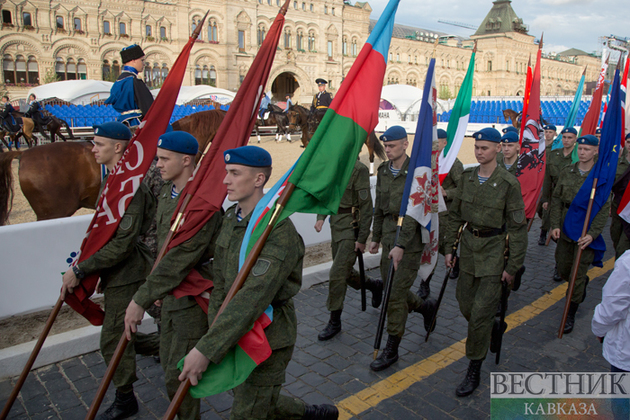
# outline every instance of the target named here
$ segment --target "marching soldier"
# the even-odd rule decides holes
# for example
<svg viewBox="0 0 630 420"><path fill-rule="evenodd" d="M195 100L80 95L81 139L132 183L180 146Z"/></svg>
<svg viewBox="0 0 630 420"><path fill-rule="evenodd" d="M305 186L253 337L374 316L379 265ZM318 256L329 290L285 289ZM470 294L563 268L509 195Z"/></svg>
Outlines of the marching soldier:
<svg viewBox="0 0 630 420"><path fill-rule="evenodd" d="M321 78L317 78L316 82L318 86L319 92L315 94L312 102L311 111L320 110L326 111L332 102L333 97L330 93L326 91L327 81Z"/></svg>
<svg viewBox="0 0 630 420"><path fill-rule="evenodd" d="M121 114L118 118L119 121L125 123L130 126L137 126L144 117L148 111L153 102L153 96L143 81L138 78L138 74L143 71L144 67L145 55L142 49L139 45L135 44L121 50L121 58L124 66L122 72L112 87L110 92L110 96L105 102L105 104L112 104L115 110Z"/></svg>
<svg viewBox="0 0 630 420"><path fill-rule="evenodd" d="M497 154L497 163L503 168L513 175L516 176L517 163L520 151L518 134L512 131L507 131L501 138L501 149L502 151Z"/></svg>
<svg viewBox="0 0 630 420"><path fill-rule="evenodd" d="M549 230L549 211L543 208L543 196L541 192L541 196L537 210L538 215L541 219L541 231L538 243L539 246L544 246L546 243L547 234ZM548 124L543 127L546 146L545 152L546 160L546 165L548 165L552 149L553 143L557 136L557 130L556 126L552 124Z"/></svg>
<svg viewBox="0 0 630 420"><path fill-rule="evenodd" d="M235 388L230 420L257 419L273 419L334 420L338 418L338 409L331 405L314 406L280 394L281 385L285 380L285 371L293 352L297 334L297 321L292 297L298 293L301 287L304 244L290 219L286 218L277 224L270 234L256 263L241 289L236 294L216 321L186 357L180 380L190 379L194 386L211 361L218 365L271 303L273 307L273 322L264 330L272 351L271 356L255 368L245 382ZM209 301L208 319L211 324L238 273L240 248L253 210L264 194L263 189L271 173L271 157L268 152L255 146L246 146L224 152L227 173L223 181L227 186L229 200L239 202L227 211L216 243L213 273L214 288Z"/></svg>
<svg viewBox="0 0 630 420"><path fill-rule="evenodd" d="M546 151L547 155L551 152L551 148L555 139L556 139L557 134L557 130L556 126L552 124L548 124L543 127L546 147Z"/></svg>
<svg viewBox="0 0 630 420"><path fill-rule="evenodd" d="M30 118L38 125L40 129L39 131L43 133L44 128L46 127L51 120L51 118L47 116L43 116L41 112L42 111L41 104L37 100L35 94L31 93L29 96L29 107L28 111L24 115L25 117Z"/></svg>
<svg viewBox="0 0 630 420"><path fill-rule="evenodd" d="M379 357L370 364L370 368L375 371L384 370L398 360L398 348L404 333L408 314L413 311L423 314L425 330L429 330L436 307L435 299L424 300L410 291L418 272L424 247L422 240L422 226L413 218L405 216L397 242L395 242L398 219L410 159L405 152L408 146L407 133L402 126L392 126L380 138L384 144L385 152L389 160L381 164L378 169L376 192L376 199L372 241L369 247L369 252L376 255L381 241L383 246L380 267L383 281L387 278L390 258L395 268L390 298L387 310L387 324L388 340L385 348Z"/></svg>
<svg viewBox="0 0 630 420"><path fill-rule="evenodd" d="M63 275L62 299L76 287L85 276L96 272L100 273L100 287L103 291L105 316L102 328L100 342L101 352L107 364L109 364L122 334L124 333L124 313L133 296L143 283L150 271L153 261L148 247L138 240L139 235L147 231L155 214L155 199L145 184L141 184L128 206L113 238L97 252L89 258L73 267ZM159 347L159 335L136 334L127 346L119 365L113 377L113 382L116 388L116 396L112 405L103 413L98 416L97 420L117 420L129 417L138 412L138 404L133 392L133 384L136 380L136 354L156 355ZM95 127L95 132L93 152L97 163L105 165L111 172L122 156L132 135L129 129L124 124L117 122L108 122ZM101 189L106 185L104 180Z"/></svg>
<svg viewBox="0 0 630 420"><path fill-rule="evenodd" d="M523 264L527 247L527 231L523 199L519 182L515 177L497 164L496 156L500 148L501 135L494 128L485 128L473 134L475 141L475 155L480 166L464 170L454 201L450 209L446 244L454 244L460 226L467 224L461 236L461 250L460 275L457 283L456 296L462 313L468 322L468 336L466 342L466 357L470 360L467 374L464 380L456 389L456 395L461 397L469 395L479 386L481 366L489 348L496 312L502 289L501 282L506 282L510 288L518 270ZM507 265L504 259L506 235L509 235L510 252ZM445 257L446 267L452 267L454 257L449 252Z"/></svg>
<svg viewBox="0 0 630 420"><path fill-rule="evenodd" d="M439 240L438 251L441 255L445 255L446 233L446 229L448 222L449 209L456 193L462 174L464 170L463 165L457 157L449 172L440 186L440 192L444 198L447 210L439 213ZM430 283L433 273L426 280L421 282L419 290L419 295L422 299L426 299L430 294ZM438 154L441 154L447 143L447 132L442 129L437 129L438 143ZM459 264L457 259L451 274L450 278L457 278L459 275Z"/></svg>
<svg viewBox="0 0 630 420"><path fill-rule="evenodd" d="M333 264L329 276L329 291L327 301L327 308L331 313L329 322L325 328L318 336L319 341L325 341L332 338L341 331L341 316L347 285L357 290L361 287L359 275L353 267L357 256L356 252L364 253L372 222L373 209L368 168L357 159L349 183L341 199L337 214L331 216L330 221L332 241ZM382 298L383 282L367 277L365 287L372 292L372 305L375 309L380 305ZM315 230L320 232L326 217L325 215L318 215ZM358 223L358 234L355 238L354 223Z"/></svg>
<svg viewBox="0 0 630 420"><path fill-rule="evenodd" d="M160 350L161 363L165 372L165 384L171 400L179 387L177 363L193 348L195 344L208 330L207 315L192 296L174 296L173 292L182 282L193 268L211 285L211 260L214 254L214 248L221 222L221 215L218 211L210 219L191 239L169 250L143 284L134 295L126 311L125 326L128 337L132 336L145 313L155 301L163 300L161 312L162 316ZM191 134L180 131L172 131L159 137L157 154L158 160L156 166L165 181L158 198L157 219L158 224L157 233L158 246L161 250L170 229L172 216L176 210L179 199L179 195L192 175L195 167L195 157L198 151L198 142ZM179 419L194 420L200 418L200 400L194 399L187 393L178 412Z"/></svg>
<svg viewBox="0 0 630 420"><path fill-rule="evenodd" d="M588 248L592 241L601 234L606 224L610 206L609 201L602 207L592 220L587 234L576 242L570 239L564 232L562 228L566 214L571 204L587 177L595 162L599 142L594 135L584 135L577 140L579 161L572 165L565 167L559 174L556 187L554 188L550 206L551 230L551 236L557 243L555 254L558 271L562 279L566 281L570 279L572 266L579 246L582 250L574 289L564 330L564 334L568 334L573 330L576 311L586 295L586 289L589 280L586 274L594 256L594 251Z"/></svg>
<svg viewBox="0 0 630 420"><path fill-rule="evenodd" d="M630 249L630 239L624 231L624 226L629 224L617 214L618 207L630 180L630 173L627 172L630 167L630 155L628 155L628 149L630 146L630 133L625 138L625 146L619 158L616 174L615 182L612 188L613 198L611 205L611 218L610 233L615 249L616 260L627 250Z"/></svg>
<svg viewBox="0 0 630 420"><path fill-rule="evenodd" d="M558 177L563 168L572 164L572 154L577 138L577 132L575 128L571 127L566 127L561 131L562 137L563 148L551 151L547 156L546 166L541 197L542 208L550 214L549 205L553 191L557 183ZM555 265L553 278L556 282L562 280ZM542 242L546 243L546 239L547 231L545 231L543 236L542 231L538 244Z"/></svg>
<svg viewBox="0 0 630 420"><path fill-rule="evenodd" d="M601 128L596 128L595 135L595 136L598 140L599 142L601 139Z"/></svg>

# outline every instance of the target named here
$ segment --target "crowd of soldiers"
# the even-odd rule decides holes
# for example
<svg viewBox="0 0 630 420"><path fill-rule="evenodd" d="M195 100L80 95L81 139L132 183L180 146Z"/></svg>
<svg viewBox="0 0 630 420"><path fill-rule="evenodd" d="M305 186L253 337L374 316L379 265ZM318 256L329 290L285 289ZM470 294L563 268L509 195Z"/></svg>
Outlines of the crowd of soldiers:
<svg viewBox="0 0 630 420"><path fill-rule="evenodd" d="M231 419L338 419L338 411L333 405L313 405L279 394L297 337L297 321L293 298L301 289L304 243L289 218L276 225L245 282L218 319L214 319L239 271L239 255L245 231L271 173L272 159L267 151L252 145L226 151L224 157L228 199L236 203L223 214L217 211L192 238L170 249L152 271L154 254L137 238L147 232L154 218L157 224L157 250L164 245L181 192L193 173L198 146L196 139L186 132L168 132L159 137L156 168L164 182L156 198L143 183L130 204L114 236L102 249L64 274L62 294L71 293L85 276L99 271L105 298L105 319L101 335L101 352L109 364L119 337L124 333L130 341L113 378L116 400L99 416L99 420L115 420L129 417L139 410L132 386L136 379L135 354L160 355L168 395L172 400L181 381L188 379L195 386L210 363L219 364L270 304L273 308L273 323L264 330L273 353L234 391ZM515 175L519 150L516 130L481 129L473 134L475 156L479 165L465 169L458 159L439 189L448 207L440 216L439 250L457 282L456 297L469 328L465 351L470 363L465 377L456 389L456 396L470 396L479 385L481 365L493 343L496 313L503 291L519 281L527 248L527 221L519 182ZM387 343L382 354L369 365L373 371L382 371L398 361L398 347L404 335L407 319L413 311L423 316L425 330L435 329L436 301L430 297L429 277L416 292L411 290L421 265L421 256L428 237L426 229L410 216L398 217L409 167L408 137L404 128L394 125L381 136L388 160L378 167L374 207L367 167L357 160L337 213L330 217L333 262L326 305L331 318L317 339L332 340L342 329L341 319L347 287L360 288L359 274L353 269L357 255L367 251L375 255L381 247L381 279L367 278L363 286L371 292L373 308L381 306L390 261L394 268L387 310ZM603 231L609 209L608 203L598 212L587 234L576 242L566 236L561 228L567 209L597 159L598 137L587 135L577 138L575 128L562 130L563 148L550 151L557 129L550 125L544 127L548 159L540 210L542 218L541 243L545 243L548 232L556 245L557 279L567 281L577 247L583 250L565 333L573 329L576 310L586 296L587 269L594 256L587 246ZM128 127L117 121L96 126L93 152L97 161L111 170L121 158L132 135ZM123 117L141 119L144 113L135 96L137 67L115 83L114 104L121 98L128 102ZM193 296L175 296L173 292L193 270L211 290L206 314ZM136 332L145 312L157 303L161 308L160 336ZM629 247L627 223L617 217L611 228L618 256ZM187 394L177 414L180 419L200 419L200 401ZM134 46L123 51L123 59L142 63L143 52ZM328 100L323 79L314 101L315 109ZM621 155L618 175L622 175L629 166L626 152ZM439 151L446 145L446 131L438 130ZM327 216L319 215L314 228L320 232ZM627 185L616 185L615 204ZM579 160L573 164L570 157L576 146ZM459 241L459 257L452 248ZM181 372L176 365L185 356Z"/></svg>

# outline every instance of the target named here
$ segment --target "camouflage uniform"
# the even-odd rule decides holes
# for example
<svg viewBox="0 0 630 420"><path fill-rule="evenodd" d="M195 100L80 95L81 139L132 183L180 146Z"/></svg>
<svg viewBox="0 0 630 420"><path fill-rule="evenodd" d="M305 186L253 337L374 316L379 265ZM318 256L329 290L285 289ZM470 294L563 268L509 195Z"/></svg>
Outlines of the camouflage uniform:
<svg viewBox="0 0 630 420"><path fill-rule="evenodd" d="M403 336L408 315L412 311L418 310L423 303L422 299L410 291L418 272L424 247L422 240L422 226L413 218L406 216L403 222L397 243L404 248L404 254L394 274L392 288L387 313L387 330L388 334L399 338ZM407 156L398 175L394 176L390 168L390 161L383 162L378 169L376 191L376 199L372 242L382 242L382 253L380 265L381 275L384 281L387 279L390 262L389 254L395 244L398 216L401 204L409 163L409 157Z"/></svg>
<svg viewBox="0 0 630 420"><path fill-rule="evenodd" d="M506 170L513 175L516 176L516 171L517 167L518 157L509 169L507 167L505 164L504 160L504 156L502 152L498 152L496 159L499 166Z"/></svg>
<svg viewBox="0 0 630 420"><path fill-rule="evenodd" d="M221 222L221 215L218 211L191 239L169 250L133 297L134 301L146 310L157 300L163 299L160 350L161 363L165 372L165 382L169 398L173 398L180 384L177 363L192 350L197 342L208 330L207 315L191 295L177 299L172 295L172 291L180 284L192 269L196 269L205 279L211 279L211 262L214 252L214 246ZM170 229L172 216L176 209L179 197L171 198L172 181L168 181L163 185L158 200L158 207L156 216L158 245L161 249ZM178 418L183 419L200 419L200 401L193 398L187 393L178 412Z"/></svg>
<svg viewBox="0 0 630 420"><path fill-rule="evenodd" d="M547 154L547 158L542 192L541 203L548 202L548 209L546 212L546 218L543 218L542 225L542 229L550 230L550 209L552 194L558 181L558 178L563 168L572 164L572 152L565 156L563 147L552 151ZM577 148L577 144L573 146Z"/></svg>
<svg viewBox="0 0 630 420"><path fill-rule="evenodd" d="M446 244L446 239L447 226L449 222L449 210L456 194L458 185L461 181L461 176L464 170L463 164L457 157L449 172L442 183L442 188L446 194L444 198L447 210L439 213L439 228L440 232L439 247L439 253L445 256Z"/></svg>
<svg viewBox="0 0 630 420"><path fill-rule="evenodd" d="M142 183L129 204L113 238L96 253L78 265L79 269L87 274L99 272L104 296L104 306L105 316L100 339L100 348L106 363L110 362L121 336L124 332L124 319L126 310L134 294L142 284L151 269L153 261L148 247L139 241L139 236L148 230L155 211L155 199L144 183ZM159 346L159 335L137 334L127 346L113 378L114 384L119 391L126 393L131 391L136 380L136 354L156 354ZM101 192L106 183L106 178L102 183Z"/></svg>
<svg viewBox="0 0 630 420"><path fill-rule="evenodd" d="M458 228L467 222L467 227L462 234L460 245L460 276L457 283L456 296L462 313L468 322L468 336L466 342L466 357L471 360L483 360L489 348L494 320L501 293L501 278L504 271L513 276L523 264L527 247L527 231L523 201L519 181L503 168L497 166L490 177L481 185L478 179L479 167L466 169L462 174L455 198L449 211L450 218L447 233L447 243L450 247L455 242ZM504 259L506 233L509 234L510 256L506 266ZM479 230L480 236L476 236L470 229Z"/></svg>
<svg viewBox="0 0 630 420"><path fill-rule="evenodd" d="M347 187L341 199L338 214L332 215L330 220L332 241L331 241L333 261L329 276L329 291L326 308L330 311L342 310L347 287L346 283L356 290L360 288L360 281L359 274L353 267L356 260L355 242L365 244L369 235L373 210L368 169L364 164L357 160ZM359 236L355 239L352 211L353 207L359 209ZM318 215L316 220L325 220L326 215Z"/></svg>
<svg viewBox="0 0 630 420"><path fill-rule="evenodd" d="M241 289L234 297L216 322L198 342L196 348L213 363L218 364L252 326L269 305L273 306L273 322L264 330L273 353L267 360L254 369L246 381L234 389L234 399L230 419L300 419L305 411L304 402L279 394L285 375L286 367L291 358L297 335L297 320L292 297L298 293L301 287L304 244L291 221L287 218L278 223L271 233L256 263ZM214 288L210 297L208 320L211 324L239 271L239 259L240 249L251 214L237 222L236 206L232 206L225 214L220 232L216 242L215 257L213 266Z"/></svg>
<svg viewBox="0 0 630 420"><path fill-rule="evenodd" d="M550 206L551 229L561 229L561 234L556 247L555 256L560 276L565 280L569 281L573 263L579 247L576 242L570 239L564 232L562 228L566 214L571 204L587 177L590 171L581 176L578 168L579 162L564 168L558 177L556 186L553 191ZM571 301L579 305L583 301L587 283L586 276L588 269L594 258L594 250L587 248L582 252L576 278L574 290ZM594 240L601 234L605 226L609 212L610 201L607 201L594 218L587 232Z"/></svg>
<svg viewBox="0 0 630 420"><path fill-rule="evenodd" d="M613 199L611 202L611 217L610 234L615 250L616 259L620 257L626 250L630 249L630 240L627 235L624 234L623 227L624 222L617 213L619 203L628 185L627 174L624 180L621 179L630 166L624 148L624 153L622 153L619 159L616 174L615 183L612 190L613 195Z"/></svg>

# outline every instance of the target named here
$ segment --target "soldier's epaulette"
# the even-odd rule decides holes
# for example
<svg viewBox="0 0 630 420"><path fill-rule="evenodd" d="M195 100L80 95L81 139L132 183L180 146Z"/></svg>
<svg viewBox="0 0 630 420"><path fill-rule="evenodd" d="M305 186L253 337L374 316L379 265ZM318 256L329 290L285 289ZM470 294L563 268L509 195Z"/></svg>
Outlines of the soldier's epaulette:
<svg viewBox="0 0 630 420"><path fill-rule="evenodd" d="M462 175L468 172L469 173L474 171L478 166L473 166L471 167L465 168L463 172L462 171Z"/></svg>
<svg viewBox="0 0 630 420"><path fill-rule="evenodd" d="M237 203L235 203L226 210L224 217L231 213L235 213L235 208L236 210Z"/></svg>
<svg viewBox="0 0 630 420"><path fill-rule="evenodd" d="M378 168L379 170L383 167L387 167L388 164L389 166L389 160L382 162L379 166Z"/></svg>

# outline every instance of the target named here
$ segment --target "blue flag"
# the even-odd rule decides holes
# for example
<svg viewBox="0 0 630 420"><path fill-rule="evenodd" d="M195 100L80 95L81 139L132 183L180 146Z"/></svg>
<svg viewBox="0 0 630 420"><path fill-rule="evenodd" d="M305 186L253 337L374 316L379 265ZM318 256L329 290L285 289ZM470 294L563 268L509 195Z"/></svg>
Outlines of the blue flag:
<svg viewBox="0 0 630 420"><path fill-rule="evenodd" d="M621 136L623 114L620 99L620 82L619 71L617 69L611 91L611 98L608 110L604 118L599 150L599 157L571 204L564 221L563 230L570 239L577 241L581 236L594 179L597 178L597 186L590 215L589 226L597 214L608 200L615 179ZM604 240L600 234L589 247L595 251L593 265L601 267L604 252L606 248Z"/></svg>
<svg viewBox="0 0 630 420"><path fill-rule="evenodd" d="M585 79L585 74L583 73L580 80L578 87L576 91L574 99L564 124L565 128L574 126L577 115L581 102L581 98L583 90ZM563 147L562 140L562 134L559 134L552 144L552 151Z"/></svg>
<svg viewBox="0 0 630 420"><path fill-rule="evenodd" d="M435 59L431 59L427 73L411 156L399 216L407 214L416 220L427 229L431 231L431 219L432 189L433 176L431 168L432 144L437 137L436 116L436 107L437 93L434 74Z"/></svg>

